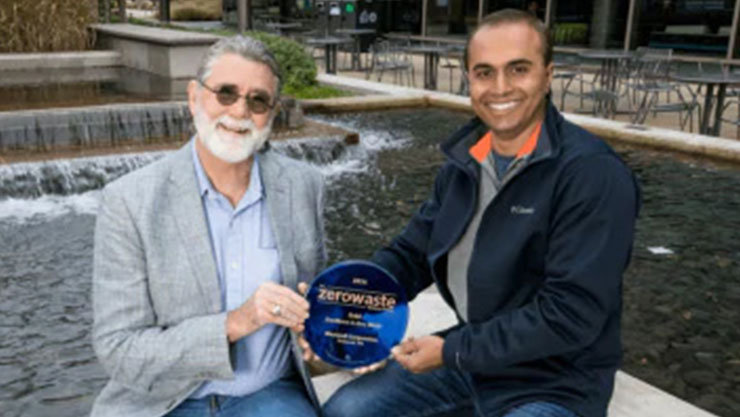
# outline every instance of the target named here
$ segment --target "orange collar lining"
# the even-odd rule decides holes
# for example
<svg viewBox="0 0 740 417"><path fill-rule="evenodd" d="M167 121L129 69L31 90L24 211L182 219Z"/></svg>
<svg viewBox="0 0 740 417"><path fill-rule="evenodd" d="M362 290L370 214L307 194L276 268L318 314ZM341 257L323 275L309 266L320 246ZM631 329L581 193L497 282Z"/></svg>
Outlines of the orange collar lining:
<svg viewBox="0 0 740 417"><path fill-rule="evenodd" d="M492 134L489 130L485 135L480 138L469 150L470 155L480 163L483 163L490 153L492 149ZM517 159L530 154L534 151L537 145L542 126L542 122L540 122L527 140L519 150L516 155Z"/></svg>

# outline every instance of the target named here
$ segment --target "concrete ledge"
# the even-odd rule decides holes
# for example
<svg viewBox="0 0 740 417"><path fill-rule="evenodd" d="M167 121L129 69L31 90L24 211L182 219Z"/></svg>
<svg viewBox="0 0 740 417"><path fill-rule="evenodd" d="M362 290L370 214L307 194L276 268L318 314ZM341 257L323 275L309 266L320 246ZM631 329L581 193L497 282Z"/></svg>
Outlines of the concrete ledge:
<svg viewBox="0 0 740 417"><path fill-rule="evenodd" d="M369 110L380 110L403 107L408 107L423 106L427 105L427 99L422 95L411 95L399 97L394 97L391 101L387 95L373 95L371 96L347 97L328 99L314 99L300 101L304 111L311 112L339 112Z"/></svg>
<svg viewBox="0 0 740 417"><path fill-rule="evenodd" d="M75 68L110 67L121 65L121 54L116 51L81 51L79 52L35 53L22 53L0 54L0 71L14 71L48 69Z"/></svg>
<svg viewBox="0 0 740 417"><path fill-rule="evenodd" d="M609 407L608 416L615 417L717 417L712 414L692 405L668 393L618 370L615 382L615 389Z"/></svg>
<svg viewBox="0 0 740 417"><path fill-rule="evenodd" d="M740 162L740 141L660 128L631 125L628 123L602 119L574 114L566 113L565 118L606 139L644 146L681 152L734 162Z"/></svg>
<svg viewBox="0 0 740 417"><path fill-rule="evenodd" d="M740 162L740 141L647 126L634 126L627 123L568 113L564 113L564 117L576 124L608 140L668 150L733 162ZM318 80L323 83L340 87L357 88L382 94L393 95L386 101L393 102L401 101L401 97L417 100L423 95L426 104L458 110L472 111L469 98L445 93L403 87L333 75L319 74ZM370 96L367 109L378 109L377 98ZM357 97L353 104L352 110L360 110L362 97ZM320 105L324 108L335 106L326 100ZM341 110L341 104L336 104L337 108Z"/></svg>
<svg viewBox="0 0 740 417"><path fill-rule="evenodd" d="M221 38L218 36L198 33L128 24L96 24L89 27L97 33L96 48L119 51L123 65L170 78L190 78L196 75L198 65L202 57L210 46Z"/></svg>
<svg viewBox="0 0 740 417"><path fill-rule="evenodd" d="M122 23L120 24L110 23L112 24L95 24L88 26L97 32L98 36L102 35L106 36L110 35L119 38L132 40L162 45L175 46L210 45L222 37L209 34L169 29Z"/></svg>
<svg viewBox="0 0 740 417"><path fill-rule="evenodd" d="M377 82L335 75L321 73L317 75L317 80L324 84L345 88L378 94L401 95L420 95L425 96L430 92L423 90L390 84L386 84Z"/></svg>

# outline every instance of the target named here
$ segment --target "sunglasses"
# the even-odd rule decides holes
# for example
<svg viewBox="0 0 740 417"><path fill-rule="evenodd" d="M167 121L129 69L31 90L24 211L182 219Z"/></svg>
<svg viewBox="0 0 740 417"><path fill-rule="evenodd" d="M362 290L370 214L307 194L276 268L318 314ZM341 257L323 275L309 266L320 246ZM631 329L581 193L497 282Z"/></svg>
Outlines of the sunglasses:
<svg viewBox="0 0 740 417"><path fill-rule="evenodd" d="M249 112L256 114L264 114L274 107L271 97L267 94L261 91L251 92L244 95L239 95L237 86L230 84L226 84L222 85L217 88L213 88L207 85L202 81L198 80L201 85L216 95L217 101L224 106L229 106L234 104L241 98L245 98Z"/></svg>

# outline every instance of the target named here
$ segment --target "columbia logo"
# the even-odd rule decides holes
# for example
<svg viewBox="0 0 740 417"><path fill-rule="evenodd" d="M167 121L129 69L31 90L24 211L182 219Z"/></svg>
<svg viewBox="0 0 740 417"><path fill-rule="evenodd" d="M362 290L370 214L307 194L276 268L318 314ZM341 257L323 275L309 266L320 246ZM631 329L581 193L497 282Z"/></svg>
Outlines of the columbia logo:
<svg viewBox="0 0 740 417"><path fill-rule="evenodd" d="M529 215L534 214L535 210L534 207L526 207L518 205L514 205L516 206L512 206L510 210L512 214L524 214Z"/></svg>

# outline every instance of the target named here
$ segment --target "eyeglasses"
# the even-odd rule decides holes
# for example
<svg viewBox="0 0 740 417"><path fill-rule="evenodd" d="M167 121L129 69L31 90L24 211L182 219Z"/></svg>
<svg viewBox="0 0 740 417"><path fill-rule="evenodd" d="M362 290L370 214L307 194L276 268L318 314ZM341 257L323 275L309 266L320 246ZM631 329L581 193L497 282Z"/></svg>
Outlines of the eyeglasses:
<svg viewBox="0 0 740 417"><path fill-rule="evenodd" d="M229 106L234 104L241 98L245 98L249 112L256 114L264 114L275 106L271 103L272 99L268 94L260 91L251 92L241 96L238 92L238 86L231 84L225 84L220 86L216 89L206 85L203 81L198 80L201 85L216 95L217 101L224 106Z"/></svg>

